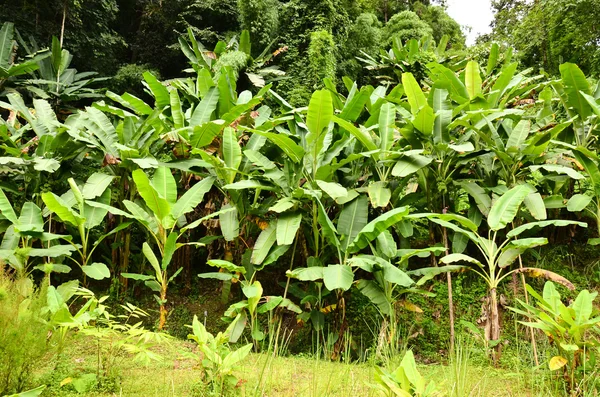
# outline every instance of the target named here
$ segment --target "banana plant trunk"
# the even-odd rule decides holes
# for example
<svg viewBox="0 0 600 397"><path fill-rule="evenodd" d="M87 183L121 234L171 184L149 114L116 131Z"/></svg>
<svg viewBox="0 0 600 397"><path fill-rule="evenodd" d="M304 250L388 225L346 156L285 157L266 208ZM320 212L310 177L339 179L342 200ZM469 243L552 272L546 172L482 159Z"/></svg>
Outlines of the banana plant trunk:
<svg viewBox="0 0 600 397"><path fill-rule="evenodd" d="M160 311L159 324L158 328L161 332L163 330L166 323L167 315L168 314L166 308L165 304L166 300L167 290L166 280L163 282L161 286L160 299L161 300L160 307Z"/></svg>
<svg viewBox="0 0 600 397"><path fill-rule="evenodd" d="M490 319L490 341L497 342L500 338L500 333L501 329L500 322L498 306L497 290L494 286L490 291L489 311ZM492 350L492 358L495 366L497 366L500 354L500 344L496 343Z"/></svg>

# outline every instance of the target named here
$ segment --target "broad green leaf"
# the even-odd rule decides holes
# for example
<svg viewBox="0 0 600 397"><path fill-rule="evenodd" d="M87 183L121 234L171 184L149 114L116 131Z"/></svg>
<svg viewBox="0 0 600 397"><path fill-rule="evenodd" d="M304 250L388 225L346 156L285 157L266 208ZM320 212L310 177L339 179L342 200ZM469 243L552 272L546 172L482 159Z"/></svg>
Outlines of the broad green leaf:
<svg viewBox="0 0 600 397"><path fill-rule="evenodd" d="M202 97L202 99L198 105L194 110L190 119L189 122L190 127L194 127L203 125L209 122L213 113L216 109L219 102L219 91L216 87L212 87L208 89L207 94Z"/></svg>
<svg viewBox="0 0 600 397"><path fill-rule="evenodd" d="M155 277L153 276L140 274L134 273L121 273L121 276L125 278L141 281L145 281L154 279Z"/></svg>
<svg viewBox="0 0 600 397"><path fill-rule="evenodd" d="M174 178L170 169L166 167L160 167L156 169L156 170L152 179L152 185L158 194L170 204L174 204L177 200L177 184Z"/></svg>
<svg viewBox="0 0 600 397"><path fill-rule="evenodd" d="M531 122L528 120L521 120L513 129L507 141L506 145L506 149L513 148L520 149L523 145L529 134L531 130Z"/></svg>
<svg viewBox="0 0 600 397"><path fill-rule="evenodd" d="M82 205L84 205L84 209L83 213L86 219L85 224L86 228L90 229L99 226L102 222L106 216L109 211L105 208L101 208L97 206L91 206L86 202ZM111 189L106 189L103 194L99 197L97 197L97 201L103 204L108 205L111 200Z"/></svg>
<svg viewBox="0 0 600 397"><path fill-rule="evenodd" d="M473 182L457 182L475 201L479 210L484 216L488 216L492 205L490 196L486 192L482 187L477 184Z"/></svg>
<svg viewBox="0 0 600 397"><path fill-rule="evenodd" d="M326 182L321 180L317 180L316 182L318 186L334 200L348 196L348 190L338 183L334 182Z"/></svg>
<svg viewBox="0 0 600 397"><path fill-rule="evenodd" d="M302 213L291 213L289 214L285 214L279 217L277 221L277 228L276 232L277 242L278 245L290 245L293 243L302 220Z"/></svg>
<svg viewBox="0 0 600 397"><path fill-rule="evenodd" d="M173 119L173 124L176 129L183 128L184 126L184 122L185 118L183 112L182 113L181 101L179 97L178 91L176 89L172 89L169 93L170 95L170 99L171 115Z"/></svg>
<svg viewBox="0 0 600 397"><path fill-rule="evenodd" d="M111 184L115 177L113 176L101 173L93 173L87 180L84 185L82 191L83 198L87 200L92 200L102 195L105 191Z"/></svg>
<svg viewBox="0 0 600 397"><path fill-rule="evenodd" d="M69 207L65 201L53 193L49 192L42 193L42 198L45 204L51 212L55 213L62 221L70 224L73 226L77 227L85 222L85 219L80 216L74 210Z"/></svg>
<svg viewBox="0 0 600 397"><path fill-rule="evenodd" d="M499 46L497 43L493 43L490 49L490 54L488 58L488 62L486 70L486 75L489 76L491 75L493 71L496 67L498 63L499 55Z"/></svg>
<svg viewBox="0 0 600 397"><path fill-rule="evenodd" d="M402 83L411 108L411 112L414 116L418 113L420 109L427 105L427 100L421 89L421 88L412 74L413 73L403 73L402 78Z"/></svg>
<svg viewBox="0 0 600 397"><path fill-rule="evenodd" d="M221 230L223 237L226 241L234 241L239 235L239 221L237 208L228 203L221 208L225 210L232 209L219 215L219 222Z"/></svg>
<svg viewBox="0 0 600 397"><path fill-rule="evenodd" d="M413 120L412 123L415 128L422 133L426 135L431 135L433 132L436 116L430 106L426 105L421 109L419 110L416 116Z"/></svg>
<svg viewBox="0 0 600 397"><path fill-rule="evenodd" d="M480 73L479 66L476 61L469 61L466 67L465 72L465 84L469 97L469 99L473 99L477 96L482 93L482 81Z"/></svg>
<svg viewBox="0 0 600 397"><path fill-rule="evenodd" d="M221 117L228 113L234 106L235 101L234 97L235 93L234 94L235 88L234 89L235 81L230 80L229 72L232 72L229 67L224 67L221 71L217 86L219 92L218 103L218 113L220 117Z"/></svg>
<svg viewBox="0 0 600 397"><path fill-rule="evenodd" d="M360 129L353 124L347 121L337 117L333 115L332 120L337 124L343 129L347 131L353 136L364 146L367 151L374 151L378 149L371 137L367 132Z"/></svg>
<svg viewBox="0 0 600 397"><path fill-rule="evenodd" d="M383 267L383 271L384 279L389 282L403 287L409 287L414 284L414 281L403 271L399 269L393 265L389 263Z"/></svg>
<svg viewBox="0 0 600 397"><path fill-rule="evenodd" d="M239 273L244 274L246 273L246 269L242 266L238 266L228 261L222 260L208 260L207 263L208 265L222 269L225 269L230 272L235 273Z"/></svg>
<svg viewBox="0 0 600 397"><path fill-rule="evenodd" d="M348 247L355 239L358 234L368 223L368 200L365 195L361 195L349 203L345 204L340 214L337 225L338 232L345 237L342 243L342 248L345 252Z"/></svg>
<svg viewBox="0 0 600 397"><path fill-rule="evenodd" d="M32 202L25 202L22 207L20 215L18 219L18 223L15 225L15 229L21 233L33 232L36 233L42 233L44 230L44 223L41 211L39 207Z"/></svg>
<svg viewBox="0 0 600 397"><path fill-rule="evenodd" d="M234 129L227 127L223 133L223 144L222 142L223 159L228 170L226 170L228 177L225 183L233 183L242 159L242 153L238 142L237 135Z"/></svg>
<svg viewBox="0 0 600 397"><path fill-rule="evenodd" d="M206 273L197 274L199 278L212 279L214 279L224 281L230 281L233 279L238 279L238 278L235 274L220 272L208 272Z"/></svg>
<svg viewBox="0 0 600 397"><path fill-rule="evenodd" d="M386 207L391 199L391 190L387 187L387 183L383 181L377 181L369 184L368 189L367 188L369 198L373 207Z"/></svg>
<svg viewBox="0 0 600 397"><path fill-rule="evenodd" d="M348 251L352 252L356 252L368 246L369 243L385 230L386 230L393 225L399 222L409 213L409 209L406 207L400 207L389 211L381 215L369 223L359 232L354 240L348 248Z"/></svg>
<svg viewBox="0 0 600 397"><path fill-rule="evenodd" d="M574 318L577 325L582 325L589 320L592 314L593 310L593 300L595 296L592 296L588 290L582 290L578 295L573 303L570 307L574 310L575 316Z"/></svg>
<svg viewBox="0 0 600 397"><path fill-rule="evenodd" d="M284 197L278 201L272 206L268 210L271 211L278 213L282 213L294 207L295 201L293 198L288 197Z"/></svg>
<svg viewBox="0 0 600 397"><path fill-rule="evenodd" d="M482 268L484 267L482 263L476 259L470 256L463 254L456 253L452 253L443 257L440 259L440 263L449 264L457 262L467 262L475 264Z"/></svg>
<svg viewBox="0 0 600 397"><path fill-rule="evenodd" d="M411 350L407 351L402 360L400 365L403 369L405 375L411 384L414 386L415 390L425 392L425 381L421 374L418 371L414 356Z"/></svg>
<svg viewBox="0 0 600 397"><path fill-rule="evenodd" d="M532 192L532 188L527 185L518 185L505 193L494 203L490 211L487 221L490 229L496 231L504 228L508 224L512 222L518 211L520 206L527 196Z"/></svg>
<svg viewBox="0 0 600 397"><path fill-rule="evenodd" d="M350 266L344 265L329 265L323 269L323 280L326 288L332 291L338 289L345 291L351 288L354 278L354 274Z"/></svg>
<svg viewBox="0 0 600 397"><path fill-rule="evenodd" d="M533 171L537 171L535 170L543 169L549 172L552 172L560 174L564 174L576 180L584 179L585 177L580 173L572 168L560 165L552 164L546 164L542 165L538 165L528 167Z"/></svg>
<svg viewBox="0 0 600 397"><path fill-rule="evenodd" d="M180 235L176 232L170 232L164 245L163 252L163 256L161 262L161 266L162 270L166 270L171 261L174 254L177 248L177 240Z"/></svg>
<svg viewBox="0 0 600 397"><path fill-rule="evenodd" d="M247 357L251 350L253 346L251 343L240 348L235 351L229 353L223 360L222 366L224 371L230 371L234 365L242 361Z"/></svg>
<svg viewBox="0 0 600 397"><path fill-rule="evenodd" d="M149 262L155 271L156 278L160 284L163 282L161 267L157 258L152 249L148 244L149 243L144 242L143 244L142 251Z"/></svg>
<svg viewBox="0 0 600 397"><path fill-rule="evenodd" d="M239 181L225 185L222 189L233 190L253 189L270 190L275 190L275 187L268 185L264 184L258 180L244 179Z"/></svg>
<svg viewBox="0 0 600 397"><path fill-rule="evenodd" d="M193 147L198 149L202 148L211 144L222 128L222 126L213 122L208 122L198 126L194 127L190 142Z"/></svg>
<svg viewBox="0 0 600 397"><path fill-rule="evenodd" d="M526 251L527 249L536 247L547 244L548 240L545 238L524 238L526 239L512 240L508 245L503 248L501 253L498 259L498 266L502 268L511 265L518 257L520 255Z"/></svg>
<svg viewBox="0 0 600 397"><path fill-rule="evenodd" d="M149 88L156 102L155 106L163 108L170 105L170 96L168 91L166 87L160 82L156 78L152 73L147 71L143 73L143 77Z"/></svg>
<svg viewBox="0 0 600 397"><path fill-rule="evenodd" d="M394 135L396 115L396 109L394 104L387 102L381 106L379 116L379 126L380 148L383 151L388 151L392 148L394 141Z"/></svg>
<svg viewBox="0 0 600 397"><path fill-rule="evenodd" d="M428 165L432 162L432 158L423 156L418 154L411 155L402 156L395 165L392 170L392 175L399 177L405 177L410 175L414 173L420 169Z"/></svg>
<svg viewBox="0 0 600 397"><path fill-rule="evenodd" d="M292 139L282 134L265 132L257 130L244 128L244 129L256 134L263 136L270 140L282 150L293 162L297 163L301 161L304 155L304 149L293 141Z"/></svg>
<svg viewBox="0 0 600 397"><path fill-rule="evenodd" d="M382 314L386 315L390 315L392 312L392 304L388 300L385 293L382 289L375 281L371 280L363 280L365 279L357 281L357 287L361 293L367 297L370 301L378 307Z"/></svg>
<svg viewBox="0 0 600 397"><path fill-rule="evenodd" d="M576 225L582 227L587 227L587 224L582 222L563 220L548 220L544 221L534 222L527 223L509 231L505 237L510 238L515 237L526 231L536 227L545 227L550 225L559 227L561 226Z"/></svg>
<svg viewBox="0 0 600 397"><path fill-rule="evenodd" d="M246 55L250 56L251 54L251 47L250 34L248 30L243 30L240 35L239 47L239 51L246 53Z"/></svg>
<svg viewBox="0 0 600 397"><path fill-rule="evenodd" d="M174 219L179 219L180 217L193 210L203 201L205 194L209 192L213 185L215 178L213 177L208 177L195 184L189 189L186 192L172 207L172 215Z"/></svg>
<svg viewBox="0 0 600 397"><path fill-rule="evenodd" d="M261 264L267 256L272 247L275 243L277 239L277 220L270 222L269 226L261 232L256 241L252 252L251 261L252 264Z"/></svg>
<svg viewBox="0 0 600 397"><path fill-rule="evenodd" d="M51 257L53 258L66 255L66 256L70 256L76 249L73 245L54 245L47 248L26 248L28 256L35 257Z"/></svg>
<svg viewBox="0 0 600 397"><path fill-rule="evenodd" d="M537 220L543 220L547 219L547 214L545 205L542 196L537 192L532 192L526 197L524 201L525 205L533 217Z"/></svg>
<svg viewBox="0 0 600 397"><path fill-rule="evenodd" d="M36 388L22 392L16 394L5 396L8 397L36 397L40 396L43 391L45 390L46 386L47 385L43 385ZM2 31L0 31L0 41L1 39ZM6 25L7 23L3 24Z"/></svg>
<svg viewBox="0 0 600 397"><path fill-rule="evenodd" d="M170 215L171 207L166 198L162 197L152 185L144 172L138 169L132 172L133 179L136 184L139 193L150 210L152 210L157 219L161 221L167 216Z"/></svg>
<svg viewBox="0 0 600 397"><path fill-rule="evenodd" d="M344 120L351 122L355 122L358 118L362 112L365 106L369 99L369 93L366 89L362 89L348 101L347 101L339 117Z"/></svg>
<svg viewBox="0 0 600 397"><path fill-rule="evenodd" d="M580 93L581 92L591 96L591 88L584 74L578 66L572 63L562 63L559 68L564 87L564 89L568 99L568 106L574 108L578 115L583 119L587 118L591 113L591 108L587 101Z"/></svg>
<svg viewBox="0 0 600 397"><path fill-rule="evenodd" d="M13 53L13 49L15 44L14 39L14 24L10 22L4 22L0 30L0 68L5 69L9 69L14 60Z"/></svg>
<svg viewBox="0 0 600 397"><path fill-rule="evenodd" d="M592 197L587 195L581 194L576 194L571 197L567 203L567 210L571 212L578 212L583 210L589 205L592 200Z"/></svg>
<svg viewBox="0 0 600 397"><path fill-rule="evenodd" d="M318 280L323 278L323 273L324 267L318 266L303 268L298 268L291 271L288 270L286 273L289 277L297 279L301 281L313 281Z"/></svg>
<svg viewBox="0 0 600 397"><path fill-rule="evenodd" d="M589 176L592 184L593 189L595 193L596 197L600 197L600 170L597 163L591 158L586 155L584 151L574 150L573 153L576 159L582 164Z"/></svg>
<svg viewBox="0 0 600 397"><path fill-rule="evenodd" d="M15 224L18 222L16 213L14 212L13 208L5 194L1 188L0 191L0 214L1 214L12 223ZM4 24L3 27L4 29Z"/></svg>
<svg viewBox="0 0 600 397"><path fill-rule="evenodd" d="M312 147L321 137L323 132L328 126L331 121L333 114L333 107L331 95L329 91L324 89L325 90L319 90L314 92L309 103L306 124L309 131L309 136L307 136L307 146Z"/></svg>
<svg viewBox="0 0 600 397"><path fill-rule="evenodd" d="M376 240L377 245L376 246L377 252L383 255L387 258L392 258L396 256L398 252L398 249L395 241L392 235L388 229L379 235Z"/></svg>
<svg viewBox="0 0 600 397"><path fill-rule="evenodd" d="M251 315L253 314L263 293L263 288L259 281L254 281L252 284L246 285L242 287L243 294L246 296L248 303L248 309Z"/></svg>
<svg viewBox="0 0 600 397"><path fill-rule="evenodd" d="M82 266L82 271L89 277L96 280L101 280L110 277L110 270L105 264L101 263L93 263L87 266Z"/></svg>

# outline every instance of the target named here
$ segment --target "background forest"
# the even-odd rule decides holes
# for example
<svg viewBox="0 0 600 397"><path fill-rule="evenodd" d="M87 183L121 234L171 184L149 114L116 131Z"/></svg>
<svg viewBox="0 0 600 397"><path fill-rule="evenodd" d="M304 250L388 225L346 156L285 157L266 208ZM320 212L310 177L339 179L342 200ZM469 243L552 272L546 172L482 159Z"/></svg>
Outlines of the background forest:
<svg viewBox="0 0 600 397"><path fill-rule="evenodd" d="M600 280L600 158L597 153L600 115L599 0L494 0L492 31L466 46L466 30L447 14L445 1L377 0L85 0L0 0L0 395L234 395L365 395L402 396L539 395L596 396L600 334L596 289Z"/></svg>

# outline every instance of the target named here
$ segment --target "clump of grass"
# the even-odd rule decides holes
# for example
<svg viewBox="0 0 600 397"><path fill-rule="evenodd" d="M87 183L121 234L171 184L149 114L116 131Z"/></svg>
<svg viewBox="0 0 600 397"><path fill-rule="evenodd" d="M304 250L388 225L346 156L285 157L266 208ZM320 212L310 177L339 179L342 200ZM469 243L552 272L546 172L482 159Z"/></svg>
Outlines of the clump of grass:
<svg viewBox="0 0 600 397"><path fill-rule="evenodd" d="M28 278L14 278L5 271L0 263L0 395L16 393L25 390L33 385L34 372L40 361L51 349L48 339L49 333L42 310L45 305L45 289L35 289L32 281Z"/></svg>

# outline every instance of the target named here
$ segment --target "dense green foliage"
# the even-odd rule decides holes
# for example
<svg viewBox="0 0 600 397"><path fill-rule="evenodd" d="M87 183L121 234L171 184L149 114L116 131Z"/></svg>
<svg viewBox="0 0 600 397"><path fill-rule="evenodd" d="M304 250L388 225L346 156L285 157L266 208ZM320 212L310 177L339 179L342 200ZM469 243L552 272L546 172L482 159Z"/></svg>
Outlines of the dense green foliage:
<svg viewBox="0 0 600 397"><path fill-rule="evenodd" d="M597 75L600 71L598 41L600 37L597 27L598 16L600 15L600 3L596 0L540 0L535 2L520 0L492 0L496 13L493 25L494 29L491 39L506 42L515 47L524 66L530 66L543 69L552 74L557 74L559 65L564 62L577 62L585 72Z"/></svg>
<svg viewBox="0 0 600 397"><path fill-rule="evenodd" d="M594 56L582 57L585 70L571 62L546 63L519 47L519 29L545 16L544 3L503 3L505 14L497 13L496 32L519 49L483 43L464 53L464 35L440 5L408 1L371 2L272 0L141 2L117 12L119 1L93 2L86 6L68 0L47 4L62 21L48 21L47 31L38 32L29 24L4 23L0 31L0 267L0 310L6 311L0 330L8 335L0 349L14 349L16 332L31 338L34 349L0 364L0 371L18 367L23 379L31 379L31 363L48 350L61 354L72 333L94 339L98 357L96 373L67 374L75 390L118 389L118 359L129 353L143 362L159 359L150 348L166 341L164 331L181 336L180 314L193 318L192 338L198 343L204 372L201 388L216 395L236 392L238 384L233 368L252 350L278 354L309 350L328 358L393 363L412 341L423 358L441 350L455 355L455 333L468 332L483 343L482 355L496 366L505 364L503 351L520 356L519 346L526 343L532 351L526 359L537 366L544 359L534 327L564 338L548 369L563 369L567 394L588 386L585 375L594 371L599 330L592 315L594 293L580 292L573 305L561 305L555 284L547 284L542 298L538 278L548 279L570 291L594 285L574 272L545 259L542 247L551 243L582 254L578 267L594 266L600 241L600 158L597 153L600 111L600 85L584 71L593 72ZM438 392L417 373L412 353L407 353L396 372L377 370L378 389L387 394L398 388L412 396ZM175 306L185 295L208 289L214 311L209 315ZM89 54L89 38L74 29L94 16L93 36L102 47L102 61ZM536 321L517 323L504 308L519 299L523 308L513 310ZM49 334L46 342L21 319L35 317ZM5 392L20 391L32 385L6 375ZM51 44L47 50L27 46L26 35ZM569 53L555 41L544 57ZM556 68L554 79L525 66ZM152 316L128 302L134 300L154 309ZM520 24L514 31L500 25L512 17ZM132 20L117 29L112 24L126 15ZM116 76L110 80L99 78L96 70ZM110 294L99 299L88 288ZM230 345L245 340L250 342L240 349ZM159 332L146 331L138 319Z"/></svg>

